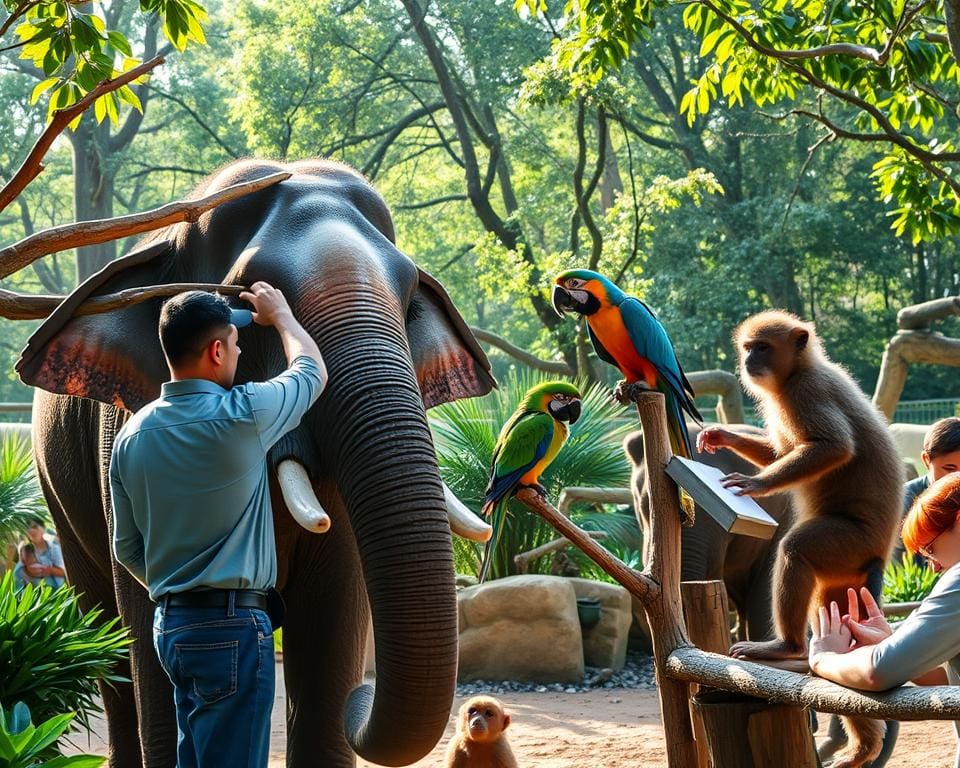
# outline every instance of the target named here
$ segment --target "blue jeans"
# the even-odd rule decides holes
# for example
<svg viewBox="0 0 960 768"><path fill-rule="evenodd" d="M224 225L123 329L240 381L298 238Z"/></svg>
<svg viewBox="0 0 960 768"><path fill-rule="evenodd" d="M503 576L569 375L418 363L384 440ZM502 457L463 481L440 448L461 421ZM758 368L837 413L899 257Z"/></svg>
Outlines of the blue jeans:
<svg viewBox="0 0 960 768"><path fill-rule="evenodd" d="M158 605L155 612L154 645L161 664L173 684L178 728L177 768L264 768L268 765L271 713L275 690L275 664L271 622L266 613L258 609L236 608L231 606L219 608L205 608Z"/></svg>

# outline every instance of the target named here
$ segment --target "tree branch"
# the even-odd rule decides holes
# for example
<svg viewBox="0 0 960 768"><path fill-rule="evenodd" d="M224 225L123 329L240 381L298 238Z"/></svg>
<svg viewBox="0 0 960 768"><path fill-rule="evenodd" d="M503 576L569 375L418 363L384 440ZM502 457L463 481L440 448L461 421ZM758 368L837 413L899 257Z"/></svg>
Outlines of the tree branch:
<svg viewBox="0 0 960 768"><path fill-rule="evenodd" d="M156 298L176 295L183 292L196 290L213 291L226 295L236 296L247 289L243 286L199 283L178 283L132 288L101 296L92 297L79 304L71 316L81 316L104 313L110 311L129 307ZM13 320L25 320L42 319L47 317L68 297L59 295L30 295L20 294L0 289L0 317Z"/></svg>
<svg viewBox="0 0 960 768"><path fill-rule="evenodd" d="M417 210L442 204L449 202L460 201L464 201L468 200L467 196L462 194L455 194L437 198L422 202L410 204L398 205L393 207L398 210Z"/></svg>
<svg viewBox="0 0 960 768"><path fill-rule="evenodd" d="M514 345L502 337L484 329L471 326L470 330L478 340L491 345L532 368L554 374L569 376L575 375L575 371L564 362L543 360Z"/></svg>
<svg viewBox="0 0 960 768"><path fill-rule="evenodd" d="M516 494L517 500L543 519L585 554L639 600L645 604L657 599L660 594L660 586L647 574L632 569L591 538L589 534L575 525L551 505L533 489L525 487Z"/></svg>
<svg viewBox="0 0 960 768"><path fill-rule="evenodd" d="M955 686L906 686L879 693L867 693L847 688L823 679L777 669L761 664L739 660L689 647L681 647L672 651L666 661L665 670L672 679L699 683L764 699L806 707L820 712L850 715L864 715L872 718L902 720L957 719L960 715L960 690Z"/></svg>
<svg viewBox="0 0 960 768"><path fill-rule="evenodd" d="M372 177L376 175L389 148L405 130L418 120L439 110L445 106L444 102L438 101L427 105L423 105L419 108L410 112L385 131L381 131L370 138L383 133L387 133L371 155L360 170L364 175Z"/></svg>
<svg viewBox="0 0 960 768"><path fill-rule="evenodd" d="M43 169L42 160L55 139L77 116L81 114L98 98L121 87L152 70L164 61L164 57L158 56L121 75L114 79L105 81L74 104L70 106L56 111L51 121L11 180L0 191L0 211L6 208Z"/></svg>
<svg viewBox="0 0 960 768"><path fill-rule="evenodd" d="M279 172L251 181L230 186L199 199L172 203L153 210L116 218L75 223L43 230L1 250L0 255L0 278L6 277L24 267L43 255L75 247L105 242L148 231L159 229L170 224L186 221L195 221L205 212L217 206L271 186L292 176L287 172Z"/></svg>
<svg viewBox="0 0 960 768"><path fill-rule="evenodd" d="M876 106L853 94L830 85L803 68L780 55L780 51L768 47L757 41L742 24L722 11L710 0L698 0L705 6L737 31L749 46L762 55L781 60L786 67L816 88L823 90L844 102L854 105L871 115L889 138L890 142L904 149L907 153L921 161L930 170L928 164L960 161L960 153L932 153L914 144L905 136L894 128L887 117ZM956 191L960 190L959 186L942 177Z"/></svg>
<svg viewBox="0 0 960 768"><path fill-rule="evenodd" d="M31 8L39 4L42 0L29 0L26 2L21 2L10 14L0 26L0 38L5 34L16 20L21 17Z"/></svg>

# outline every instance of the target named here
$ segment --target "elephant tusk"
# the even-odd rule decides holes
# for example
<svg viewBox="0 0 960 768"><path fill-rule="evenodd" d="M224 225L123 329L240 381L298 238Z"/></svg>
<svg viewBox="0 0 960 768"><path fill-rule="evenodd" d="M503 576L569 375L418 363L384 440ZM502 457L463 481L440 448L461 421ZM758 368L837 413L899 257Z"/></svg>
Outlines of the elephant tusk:
<svg viewBox="0 0 960 768"><path fill-rule="evenodd" d="M484 522L458 499L444 481L443 488L449 521L452 532L466 539L481 542L486 542L491 538L492 528Z"/></svg>
<svg viewBox="0 0 960 768"><path fill-rule="evenodd" d="M293 518L305 529L314 533L323 533L329 530L331 521L315 495L308 473L301 463L291 459L280 461L276 471L284 501Z"/></svg>

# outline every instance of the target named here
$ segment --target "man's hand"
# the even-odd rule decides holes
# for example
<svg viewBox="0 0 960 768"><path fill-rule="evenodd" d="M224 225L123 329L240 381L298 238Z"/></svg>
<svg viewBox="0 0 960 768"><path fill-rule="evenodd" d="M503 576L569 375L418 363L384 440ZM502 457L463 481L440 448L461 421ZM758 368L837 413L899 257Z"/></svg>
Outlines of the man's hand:
<svg viewBox="0 0 960 768"><path fill-rule="evenodd" d="M877 644L892 634L892 629L884 617L882 611L867 587L861 587L860 596L863 601L867 616L864 621L860 621L859 603L856 590L849 587L847 591L848 603L848 614L842 619L849 629L854 642L854 647Z"/></svg>
<svg viewBox="0 0 960 768"><path fill-rule="evenodd" d="M259 281L252 284L249 291L245 291L240 294L239 298L253 305L252 319L259 325L278 327L293 320L293 313L286 299L280 290L263 281Z"/></svg>
<svg viewBox="0 0 960 768"><path fill-rule="evenodd" d="M704 429L697 435L697 451L706 453L713 454L719 449L729 447L734 444L738 436L736 433L721 427L712 426Z"/></svg>

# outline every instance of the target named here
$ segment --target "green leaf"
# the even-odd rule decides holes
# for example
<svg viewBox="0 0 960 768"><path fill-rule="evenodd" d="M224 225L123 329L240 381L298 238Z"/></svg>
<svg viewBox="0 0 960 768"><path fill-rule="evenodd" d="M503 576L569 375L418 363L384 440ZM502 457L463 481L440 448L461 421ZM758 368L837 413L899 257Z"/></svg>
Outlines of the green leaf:
<svg viewBox="0 0 960 768"><path fill-rule="evenodd" d="M40 96L60 81L59 78L51 77L42 81L35 86L31 94L30 101L31 104L35 104L39 100Z"/></svg>

